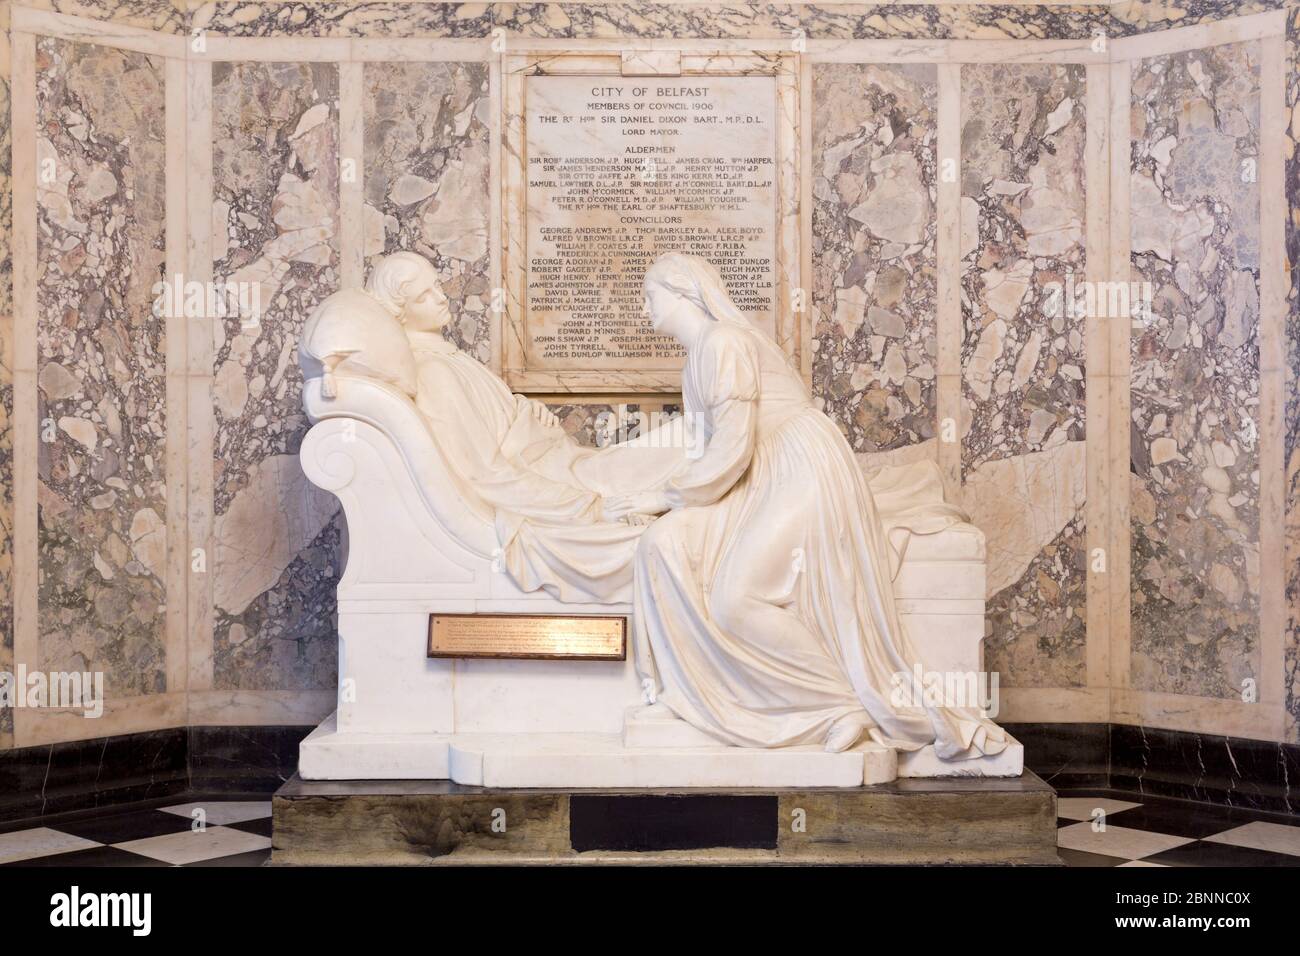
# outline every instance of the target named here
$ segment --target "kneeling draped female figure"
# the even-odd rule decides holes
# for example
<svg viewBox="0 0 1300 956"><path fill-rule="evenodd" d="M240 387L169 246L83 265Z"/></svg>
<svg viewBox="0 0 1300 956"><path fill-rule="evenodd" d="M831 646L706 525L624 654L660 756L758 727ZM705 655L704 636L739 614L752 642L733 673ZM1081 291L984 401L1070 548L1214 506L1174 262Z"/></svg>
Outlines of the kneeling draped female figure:
<svg viewBox="0 0 1300 956"><path fill-rule="evenodd" d="M718 739L746 748L820 744L833 751L847 750L866 735L882 745L911 751L933 743L940 758L954 760L998 753L1007 745L1004 732L974 709L902 704L890 698L896 674L910 675L917 659L899 617L888 573L887 547L872 496L854 455L837 427L813 406L804 385L774 341L745 318L730 299L715 269L704 259L675 253L660 258L647 273L645 288L653 326L681 342L687 351L682 384L685 409L704 449L661 488L606 500L605 517L665 513L642 533L635 560L635 647L638 671L658 687L657 699L684 720Z"/></svg>

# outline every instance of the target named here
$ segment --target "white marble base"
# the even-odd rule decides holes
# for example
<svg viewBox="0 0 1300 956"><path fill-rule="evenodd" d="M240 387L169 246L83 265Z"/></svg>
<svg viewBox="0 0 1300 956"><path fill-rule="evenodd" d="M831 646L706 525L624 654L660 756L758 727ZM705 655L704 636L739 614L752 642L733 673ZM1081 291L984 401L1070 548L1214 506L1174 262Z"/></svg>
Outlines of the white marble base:
<svg viewBox="0 0 1300 956"><path fill-rule="evenodd" d="M1024 771L1024 748L1019 742L1009 737L1010 742L1002 752L996 755L961 761L943 761L936 756L932 745L910 753L899 753L897 777L903 778L956 777L960 776L997 777L1019 777Z"/></svg>
<svg viewBox="0 0 1300 956"><path fill-rule="evenodd" d="M803 786L854 787L862 785L865 764L861 754L829 754L815 746L766 751L715 745L711 747L638 749L624 747L617 735L557 734L457 737L451 744L452 779L462 783L490 787L594 788L671 788L790 787Z"/></svg>
<svg viewBox="0 0 1300 956"><path fill-rule="evenodd" d="M339 732L335 715L331 715L303 740L299 749L298 773L304 780L427 780L450 779L449 735L426 733L373 733Z"/></svg>
<svg viewBox="0 0 1300 956"><path fill-rule="evenodd" d="M1023 746L1014 740L1003 752L995 756L970 761L946 762L937 758L932 745L910 753L898 753L873 743L866 743L854 748L864 759L864 785L886 783L901 777L977 776L1016 777L1023 773ZM716 747L717 743L706 734L677 717L663 704L629 707L625 716L623 738L624 748L655 748Z"/></svg>
<svg viewBox="0 0 1300 956"><path fill-rule="evenodd" d="M677 717L662 703L647 706L641 705L628 708L625 715L622 739L624 747L631 748L712 747L718 746L718 741Z"/></svg>
<svg viewBox="0 0 1300 956"><path fill-rule="evenodd" d="M339 733L331 716L301 743L299 773L305 780L378 779L447 779L470 786L529 788L789 787L802 786L854 787L863 785L866 759L861 751L830 755L815 746L777 750L753 750L723 746L626 748L617 734L577 733L505 734L373 734ZM881 758L872 755L873 771Z"/></svg>
<svg viewBox="0 0 1300 956"><path fill-rule="evenodd" d="M986 776L1018 776L1023 766L1023 749L1018 743L996 757L950 764L935 759L931 748L902 756L875 744L865 744L844 753L827 753L817 746L766 750L731 747L689 736L700 733L679 721L652 718L629 723L628 738L642 743L631 747L617 734L581 733L493 734L378 734L338 732L333 715L304 740L300 748L299 774L308 780L391 779L448 779L464 785L515 788L629 788L852 787L887 783L899 777L981 775Z"/></svg>

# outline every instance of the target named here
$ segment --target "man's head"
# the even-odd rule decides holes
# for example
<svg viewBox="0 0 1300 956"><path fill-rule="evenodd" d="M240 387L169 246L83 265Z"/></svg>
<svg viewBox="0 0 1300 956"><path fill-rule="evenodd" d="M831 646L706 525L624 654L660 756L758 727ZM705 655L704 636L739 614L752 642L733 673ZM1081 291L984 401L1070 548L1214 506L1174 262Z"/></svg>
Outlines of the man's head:
<svg viewBox="0 0 1300 956"><path fill-rule="evenodd" d="M366 287L368 292L395 315L408 331L424 332L440 330L450 319L446 296L442 291L435 268L419 254L403 251L386 256L377 263L373 269Z"/></svg>

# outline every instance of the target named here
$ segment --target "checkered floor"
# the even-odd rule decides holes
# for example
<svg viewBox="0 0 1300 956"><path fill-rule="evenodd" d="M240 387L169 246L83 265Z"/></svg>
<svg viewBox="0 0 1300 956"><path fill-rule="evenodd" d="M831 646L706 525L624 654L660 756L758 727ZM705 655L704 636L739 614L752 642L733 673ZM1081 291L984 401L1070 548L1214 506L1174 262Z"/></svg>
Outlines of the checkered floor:
<svg viewBox="0 0 1300 956"><path fill-rule="evenodd" d="M1061 859L1067 866L1098 866L1259 867L1300 866L1300 818L1181 800L1113 792L1063 792L1058 798L1058 846Z"/></svg>
<svg viewBox="0 0 1300 956"><path fill-rule="evenodd" d="M1058 801L1058 843L1061 860L1068 866L1300 866L1300 818L1165 798L1102 791L1062 793ZM149 809L111 808L33 826L29 823L0 825L0 866L260 866L270 858L271 806L269 800L207 798Z"/></svg>
<svg viewBox="0 0 1300 956"><path fill-rule="evenodd" d="M260 866L269 859L271 843L271 804L269 800L206 799L148 809L111 808L42 825L9 824L0 829L0 866Z"/></svg>

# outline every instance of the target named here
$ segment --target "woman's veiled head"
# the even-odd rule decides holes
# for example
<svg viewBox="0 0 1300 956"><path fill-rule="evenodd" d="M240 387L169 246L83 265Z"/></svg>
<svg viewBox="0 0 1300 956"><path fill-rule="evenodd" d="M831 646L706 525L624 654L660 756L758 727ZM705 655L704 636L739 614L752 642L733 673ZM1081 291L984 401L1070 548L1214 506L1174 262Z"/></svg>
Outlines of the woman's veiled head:
<svg viewBox="0 0 1300 956"><path fill-rule="evenodd" d="M699 324L708 320L744 325L748 323L731 300L716 269L706 259L679 252L672 252L660 256L647 272L644 282L647 306L654 328L687 343L693 338Z"/></svg>

